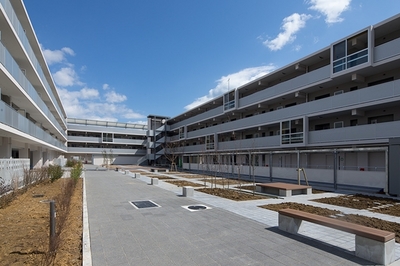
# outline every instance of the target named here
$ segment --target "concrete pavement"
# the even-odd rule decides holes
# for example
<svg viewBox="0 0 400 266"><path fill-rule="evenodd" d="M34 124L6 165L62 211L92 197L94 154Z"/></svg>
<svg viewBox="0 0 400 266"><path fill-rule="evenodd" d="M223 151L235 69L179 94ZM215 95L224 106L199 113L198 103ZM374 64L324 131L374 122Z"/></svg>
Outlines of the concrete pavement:
<svg viewBox="0 0 400 266"><path fill-rule="evenodd" d="M85 178L88 224L89 230L85 229L91 243L84 241L87 250L83 265L238 265L371 265L371 263L354 256L354 236L335 230L311 224L307 225L308 229L305 237L288 234L277 229L278 221L278 213L257 207L258 205L281 202L288 199L280 199L236 202L195 191L194 197L181 197L182 189L160 180L158 186L150 185L150 179L142 174L140 180L119 172L111 171L85 171ZM129 202L150 200L161 207L137 209ZM198 211L191 211L183 207L200 204L210 208ZM315 195L291 197L303 203ZM397 244L396 257L400 258L400 249Z"/></svg>

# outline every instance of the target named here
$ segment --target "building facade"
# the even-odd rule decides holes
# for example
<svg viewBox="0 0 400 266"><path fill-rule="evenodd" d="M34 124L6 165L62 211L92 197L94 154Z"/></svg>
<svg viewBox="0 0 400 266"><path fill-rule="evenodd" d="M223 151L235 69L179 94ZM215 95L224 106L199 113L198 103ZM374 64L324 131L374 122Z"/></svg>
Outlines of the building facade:
<svg viewBox="0 0 400 266"><path fill-rule="evenodd" d="M312 184L336 188L345 188L390 191L397 195L400 190L395 171L390 173L388 165L400 165L399 159L389 158L390 142L400 137L400 14L376 25L365 28L332 44L325 48L225 94L184 113L168 120L169 135L168 142L179 143L179 151L183 169L213 171L238 175L256 176L259 180L298 180L299 169L305 169L306 175Z"/></svg>
<svg viewBox="0 0 400 266"><path fill-rule="evenodd" d="M75 158L87 163L91 163L97 165L112 164L140 164L147 163L146 149L147 137L148 134L147 125L126 123L102 121L82 119L75 119L67 118L68 134L68 149L67 147L68 158Z"/></svg>
<svg viewBox="0 0 400 266"><path fill-rule="evenodd" d="M206 171L239 177L244 175L261 181L284 181L297 182L300 173L313 185L335 189L346 188L370 190L400 195L400 14L375 25L367 27L333 43L329 46L249 83L234 89L193 109L171 118L150 114L146 125L67 118L52 77L40 48L38 41L22 1L0 0L0 177L9 176L11 171L18 172L25 168L35 168L56 162L64 156L99 165L104 164L106 157L115 164L130 164L163 165L175 163L184 169L195 171Z"/></svg>
<svg viewBox="0 0 400 266"><path fill-rule="evenodd" d="M32 26L22 1L0 0L0 96L0 159L0 177L4 178L9 181L11 169L18 172L25 168L41 167L48 164L67 151L66 146L67 137L66 133L67 125L65 120L66 116L51 74L46 63Z"/></svg>

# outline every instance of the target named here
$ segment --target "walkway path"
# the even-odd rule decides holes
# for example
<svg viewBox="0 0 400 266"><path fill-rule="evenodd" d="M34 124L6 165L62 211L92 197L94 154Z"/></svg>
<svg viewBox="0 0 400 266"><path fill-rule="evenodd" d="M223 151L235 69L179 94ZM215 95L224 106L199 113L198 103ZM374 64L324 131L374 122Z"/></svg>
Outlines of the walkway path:
<svg viewBox="0 0 400 266"><path fill-rule="evenodd" d="M237 202L198 192L191 198L180 197L182 189L160 180L158 186L150 185L150 178L142 175L139 180L115 171L86 171L85 176L89 227L90 231L90 248L91 258L84 258L84 265L124 265L270 265L370 265L370 263L354 256L354 236L335 230L315 225L309 223L306 235L310 238L287 234L277 229L278 217L276 212L256 207L260 205L273 202L278 203L286 200L280 199ZM137 209L129 202L150 200L162 207ZM199 211L190 211L181 206L202 204L211 208ZM306 202L311 197L318 197L314 195L302 195L290 198L300 202ZM396 246L396 258L400 259L400 246ZM345 208L342 212L349 213L351 209ZM315 206L324 205L315 201ZM383 218L394 219L390 216Z"/></svg>

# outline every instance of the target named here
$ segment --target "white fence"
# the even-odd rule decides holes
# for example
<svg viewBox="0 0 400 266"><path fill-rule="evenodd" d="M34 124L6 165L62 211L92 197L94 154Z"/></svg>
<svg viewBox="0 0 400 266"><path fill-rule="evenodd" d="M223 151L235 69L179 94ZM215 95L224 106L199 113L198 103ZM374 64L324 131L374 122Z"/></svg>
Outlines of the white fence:
<svg viewBox="0 0 400 266"><path fill-rule="evenodd" d="M30 167L30 160L28 159L0 159L0 176L4 181L4 186L10 186L13 179L16 181L18 180L18 185L23 179L24 173L24 169L29 169Z"/></svg>

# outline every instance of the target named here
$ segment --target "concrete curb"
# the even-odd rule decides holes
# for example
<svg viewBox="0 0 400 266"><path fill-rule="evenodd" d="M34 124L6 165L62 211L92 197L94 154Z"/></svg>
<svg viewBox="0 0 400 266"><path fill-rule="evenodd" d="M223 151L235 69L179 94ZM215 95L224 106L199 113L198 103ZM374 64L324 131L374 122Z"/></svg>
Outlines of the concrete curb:
<svg viewBox="0 0 400 266"><path fill-rule="evenodd" d="M82 253L83 257L82 264L84 266L92 266L92 260L90 242L90 234L89 229L88 212L86 194L86 187L85 183L86 179L84 177L83 179L83 226Z"/></svg>

